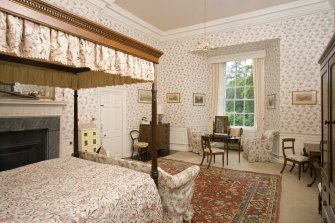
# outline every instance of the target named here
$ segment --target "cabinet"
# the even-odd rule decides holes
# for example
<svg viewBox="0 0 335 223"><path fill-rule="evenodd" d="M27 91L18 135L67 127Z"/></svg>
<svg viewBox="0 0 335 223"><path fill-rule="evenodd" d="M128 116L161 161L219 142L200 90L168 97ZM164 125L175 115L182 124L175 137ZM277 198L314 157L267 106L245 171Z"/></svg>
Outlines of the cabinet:
<svg viewBox="0 0 335 223"><path fill-rule="evenodd" d="M170 124L168 123L165 123L161 124L157 124L156 131L157 131L156 135L157 139L156 140L157 146L158 156L165 155L169 154L170 144L169 145L170 139ZM151 126L150 124L140 124L140 141L149 142L149 150L151 150L152 141Z"/></svg>
<svg viewBox="0 0 335 223"><path fill-rule="evenodd" d="M322 222L327 223L335 222L335 151L334 147L335 143L335 131L334 127L335 121L335 50L335 35L334 35L321 57L319 62L321 66L321 98L322 120L321 124L322 128L321 149L322 158L321 167L322 188L321 193L322 203Z"/></svg>

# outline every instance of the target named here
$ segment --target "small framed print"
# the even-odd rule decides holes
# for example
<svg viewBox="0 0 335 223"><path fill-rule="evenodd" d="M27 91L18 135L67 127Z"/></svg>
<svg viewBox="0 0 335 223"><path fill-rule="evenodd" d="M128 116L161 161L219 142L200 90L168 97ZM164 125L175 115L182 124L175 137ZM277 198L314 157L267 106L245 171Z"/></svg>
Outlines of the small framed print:
<svg viewBox="0 0 335 223"><path fill-rule="evenodd" d="M138 102L141 103L152 103L152 92L149 90L139 89L138 92Z"/></svg>
<svg viewBox="0 0 335 223"><path fill-rule="evenodd" d="M167 103L180 103L180 93L167 93L166 95L167 99Z"/></svg>
<svg viewBox="0 0 335 223"><path fill-rule="evenodd" d="M193 105L196 106L204 106L205 104L205 94L194 93L193 96Z"/></svg>
<svg viewBox="0 0 335 223"><path fill-rule="evenodd" d="M267 101L266 99L267 109L275 109L275 94L270 94L272 95L267 95Z"/></svg>
<svg viewBox="0 0 335 223"><path fill-rule="evenodd" d="M292 104L295 105L316 105L317 101L317 91L313 90L311 91L293 91L292 94Z"/></svg>

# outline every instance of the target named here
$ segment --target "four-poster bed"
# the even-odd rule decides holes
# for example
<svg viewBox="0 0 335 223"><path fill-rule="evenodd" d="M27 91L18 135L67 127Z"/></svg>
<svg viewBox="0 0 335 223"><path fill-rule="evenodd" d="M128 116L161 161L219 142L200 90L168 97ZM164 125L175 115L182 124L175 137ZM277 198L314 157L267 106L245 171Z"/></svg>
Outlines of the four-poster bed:
<svg viewBox="0 0 335 223"><path fill-rule="evenodd" d="M201 168L195 165L175 175L171 175L157 167L156 130L157 120L156 81L157 65L162 52L123 35L87 20L71 14L39 0L2 0L0 7L0 82L19 82L23 84L31 84L74 89L74 146L73 157L60 158L43 161L6 171L0 172L0 221L32 222L171 222L191 221L194 212L191 203L196 178ZM152 83L152 129L151 164L115 158L94 153L79 151L78 144L78 89L135 83L147 82Z"/></svg>
<svg viewBox="0 0 335 223"><path fill-rule="evenodd" d="M74 156L79 157L78 140L78 89L82 88L99 87L140 82L152 82L152 144L152 148L156 148L156 108L157 104L156 99L157 90L155 81L156 67L162 52L119 33L97 24L69 13L39 0L3 0L0 6L0 15L2 19L0 25L0 58L1 64L0 81L9 82L19 82L25 84L31 84L70 88L74 89ZM157 150L151 150L152 164L151 175L157 185L158 176L157 167ZM47 68L41 71L34 67ZM22 65L28 66L22 69Z"/></svg>

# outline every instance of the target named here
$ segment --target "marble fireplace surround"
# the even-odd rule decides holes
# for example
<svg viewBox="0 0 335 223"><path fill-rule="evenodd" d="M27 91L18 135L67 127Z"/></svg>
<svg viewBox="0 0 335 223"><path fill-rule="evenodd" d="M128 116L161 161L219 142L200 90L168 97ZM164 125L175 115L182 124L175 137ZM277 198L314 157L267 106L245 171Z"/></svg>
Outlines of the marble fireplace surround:
<svg viewBox="0 0 335 223"><path fill-rule="evenodd" d="M35 100L28 100L2 99L0 102L0 132L22 131L27 130L47 129L47 147L48 145L47 159L58 158L59 156L60 134L60 117L62 114L62 107L66 105L66 102L49 101Z"/></svg>

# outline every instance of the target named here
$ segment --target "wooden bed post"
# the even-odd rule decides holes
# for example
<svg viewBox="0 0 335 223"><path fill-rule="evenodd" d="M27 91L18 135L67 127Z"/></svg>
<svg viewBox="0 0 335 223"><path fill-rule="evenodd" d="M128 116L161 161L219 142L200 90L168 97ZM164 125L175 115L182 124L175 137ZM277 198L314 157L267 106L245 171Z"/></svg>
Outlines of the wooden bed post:
<svg viewBox="0 0 335 223"><path fill-rule="evenodd" d="M157 155L156 136L157 116L157 64L154 64L154 81L152 85L152 116L151 120L152 138L152 144L150 153L151 153L152 164L151 175L157 187L158 185L158 174L157 159Z"/></svg>
<svg viewBox="0 0 335 223"><path fill-rule="evenodd" d="M78 94L77 90L74 90L74 134L73 142L74 148L74 157L79 157L79 153L78 134Z"/></svg>

